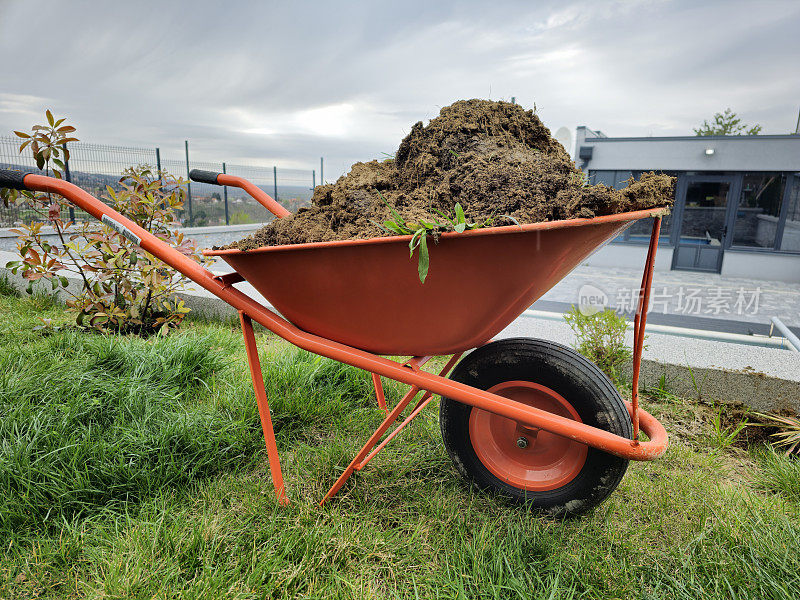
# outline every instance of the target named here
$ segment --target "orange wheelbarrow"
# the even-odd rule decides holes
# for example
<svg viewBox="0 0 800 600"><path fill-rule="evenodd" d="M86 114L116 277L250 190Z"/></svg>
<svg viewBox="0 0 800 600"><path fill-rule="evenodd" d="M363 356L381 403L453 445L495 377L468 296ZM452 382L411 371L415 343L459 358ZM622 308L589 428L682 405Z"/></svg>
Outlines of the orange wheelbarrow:
<svg viewBox="0 0 800 600"><path fill-rule="evenodd" d="M0 186L58 193L238 310L267 449L271 474L278 500L286 504L287 499L251 320L304 350L369 371L385 418L321 501L332 498L354 472L360 470L438 395L440 401L440 423L444 443L458 471L477 488L494 492L558 516L578 515L603 501L618 485L630 460L653 460L667 449L667 434L661 423L638 406L638 383L648 302L663 208L591 218L482 229L441 235L439 243L430 245L430 272L424 285L419 281L416 262L408 259L408 236L267 247L249 251L229 250L205 251L206 256L219 256L234 268L233 274L215 275L71 183L35 174L0 171ZM599 368L570 348L556 343L525 338L490 340L590 254L638 220L650 217L654 220L634 326L632 403L627 403ZM279 218L290 213L255 185L237 176L192 170L191 180L242 188ZM386 407L381 376L409 385L409 392L390 410ZM234 286L246 279L278 312L259 303ZM438 376L421 369L435 355L451 356ZM414 407L387 437L383 437L416 398ZM384 356L411 356L403 363Z"/></svg>

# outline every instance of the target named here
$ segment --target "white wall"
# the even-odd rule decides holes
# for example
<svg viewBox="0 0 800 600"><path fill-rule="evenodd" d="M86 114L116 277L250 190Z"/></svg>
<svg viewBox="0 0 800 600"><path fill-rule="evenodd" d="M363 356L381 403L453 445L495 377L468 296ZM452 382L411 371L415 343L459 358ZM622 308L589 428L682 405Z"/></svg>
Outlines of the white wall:
<svg viewBox="0 0 800 600"><path fill-rule="evenodd" d="M773 253L760 253L730 250L724 252L721 275L725 277L734 277L761 280L783 281L793 283L800 283L800 255L784 255ZM584 265L607 268L612 267L643 269L646 260L647 246L643 246L611 243L605 246L583 261ZM671 271L673 249L668 247L659 247L656 257L655 271Z"/></svg>
<svg viewBox="0 0 800 600"><path fill-rule="evenodd" d="M780 281L795 283L800 283L800 255L784 255L773 253L757 253L744 251L728 250L724 253L721 276Z"/></svg>
<svg viewBox="0 0 800 600"><path fill-rule="evenodd" d="M643 269L646 261L648 246L644 245L620 244L610 243L600 249L583 261L583 265L603 267L613 267ZM666 247L659 247L656 254L655 270L671 270L672 248Z"/></svg>

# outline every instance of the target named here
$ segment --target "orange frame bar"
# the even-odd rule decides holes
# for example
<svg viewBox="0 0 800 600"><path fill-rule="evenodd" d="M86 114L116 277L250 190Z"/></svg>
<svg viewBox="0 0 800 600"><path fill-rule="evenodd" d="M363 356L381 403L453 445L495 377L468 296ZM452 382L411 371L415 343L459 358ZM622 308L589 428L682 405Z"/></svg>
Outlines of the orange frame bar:
<svg viewBox="0 0 800 600"><path fill-rule="evenodd" d="M644 341L644 334L649 306L649 301L653 275L655 259L661 227L661 217L654 218L642 282L640 290L637 308L634 319L633 338L632 410L633 440L638 443L640 422L638 397L639 380Z"/></svg>
<svg viewBox="0 0 800 600"><path fill-rule="evenodd" d="M370 460L379 452L424 409L433 397L430 392L426 392L420 399L408 417L394 430L373 450L359 463L354 466L355 470L362 470ZM442 370L440 371L439 376L446 377L464 353L459 353L453 355Z"/></svg>
<svg viewBox="0 0 800 600"><path fill-rule="evenodd" d="M472 387L418 369L427 357L418 357L404 364L303 331L234 287L223 277L217 278L209 271L80 188L68 182L35 174L27 174L23 180L26 189L59 194L135 242L141 247L235 308L241 313L251 371L257 396L263 387L254 339L249 319L253 320L299 348L412 386L412 391L389 414L367 443L371 448L400 414L419 390L448 397L463 403L512 419L530 427L536 427L630 460L652 460L663 454L668 444L666 431L656 419L637 406L628 405L632 418L638 418L641 428L651 440L639 442ZM270 452L270 439L274 439L265 393L259 406L272 471L273 457L277 467L272 474L277 496L283 503L285 496L276 447ZM367 454L368 450L363 449L348 468L348 477ZM325 498L331 497L341 486L346 478L343 474ZM652 253L648 258L651 272L657 241L651 239ZM634 355L641 357L641 339L640 344ZM247 186L240 185L246 190L256 197ZM607 219L613 216L595 218Z"/></svg>
<svg viewBox="0 0 800 600"><path fill-rule="evenodd" d="M243 311L239 311L249 366L267 450L271 475L278 500L282 504L288 504L289 500L286 495L283 480L275 436L259 359L256 341L251 320Z"/></svg>

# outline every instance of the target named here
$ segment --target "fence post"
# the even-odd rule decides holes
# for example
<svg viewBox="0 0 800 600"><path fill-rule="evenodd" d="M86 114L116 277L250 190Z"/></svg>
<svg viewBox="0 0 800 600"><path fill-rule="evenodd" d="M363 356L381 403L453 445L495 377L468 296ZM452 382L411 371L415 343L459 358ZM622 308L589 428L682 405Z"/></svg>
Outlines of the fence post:
<svg viewBox="0 0 800 600"><path fill-rule="evenodd" d="M229 226L229 214L228 197L227 186L223 186L224 207L225 213L225 224ZM222 171L225 175L226 171L226 164L224 161L222 164Z"/></svg>
<svg viewBox="0 0 800 600"><path fill-rule="evenodd" d="M64 151L64 177L67 182L72 183L71 173L69 167L69 161L67 157L67 144L65 143L61 146ZM74 207L70 202L69 207L69 217L70 221L75 222L75 216Z"/></svg>
<svg viewBox="0 0 800 600"><path fill-rule="evenodd" d="M191 225L193 221L192 208L192 204L191 185L189 175L190 170L189 161L189 157L188 140L185 140L186 174L187 172L187 200L189 223Z"/></svg>
<svg viewBox="0 0 800 600"><path fill-rule="evenodd" d="M273 167L274 189L274 198L277 202L278 201L278 197L277 176L277 167L275 166Z"/></svg>
<svg viewBox="0 0 800 600"><path fill-rule="evenodd" d="M156 147L155 150L156 154L156 158L157 168L159 179L161 176L161 163L160 148Z"/></svg>
<svg viewBox="0 0 800 600"><path fill-rule="evenodd" d="M320 185L324 185L324 168L323 157L320 157Z"/></svg>

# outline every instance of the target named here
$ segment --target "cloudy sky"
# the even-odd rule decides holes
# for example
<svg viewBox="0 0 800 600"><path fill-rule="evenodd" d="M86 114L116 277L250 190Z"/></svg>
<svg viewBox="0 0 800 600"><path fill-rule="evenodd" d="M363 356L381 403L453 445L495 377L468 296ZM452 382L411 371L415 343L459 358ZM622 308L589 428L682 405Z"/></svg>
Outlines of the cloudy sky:
<svg viewBox="0 0 800 600"><path fill-rule="evenodd" d="M794 129L800 103L800 1L777 2L619 1L444 1L206 2L153 2L0 0L0 135L31 126L48 106L77 126L81 140L110 144L160 146L163 153L180 158L184 139L190 140L193 159L311 168L325 155L327 180L339 174L353 162L392 153L414 122L434 117L441 107L461 98L515 99L526 107L536 106L540 117L554 130L583 124L611 135L686 135L705 118L729 106L750 122L762 123L765 133L788 133Z"/></svg>

